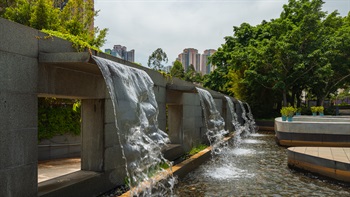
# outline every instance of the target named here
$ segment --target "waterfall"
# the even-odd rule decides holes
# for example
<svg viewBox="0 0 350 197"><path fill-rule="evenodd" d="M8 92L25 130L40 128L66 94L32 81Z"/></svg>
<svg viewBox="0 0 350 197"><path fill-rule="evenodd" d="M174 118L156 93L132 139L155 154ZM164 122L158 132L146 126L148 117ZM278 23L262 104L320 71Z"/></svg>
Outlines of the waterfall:
<svg viewBox="0 0 350 197"><path fill-rule="evenodd" d="M238 119L236 112L235 111L234 104L230 97L226 96L225 97L225 98L227 101L232 117L232 121L231 121L233 125L235 128L236 131L237 129L237 127L240 126L240 122L239 124Z"/></svg>
<svg viewBox="0 0 350 197"><path fill-rule="evenodd" d="M243 127L243 131L246 131L243 133L245 136L249 136L251 132L250 129L250 122L247 116L246 110L242 101L238 100L239 103L242 110L242 115L241 115L244 121Z"/></svg>
<svg viewBox="0 0 350 197"><path fill-rule="evenodd" d="M243 132L243 127L241 125L238 120L237 113L235 111L234 104L229 96L225 96L225 98L227 101L232 117L232 123L233 125L235 130L234 141L235 146L239 146L240 145L242 141L241 136L242 130Z"/></svg>
<svg viewBox="0 0 350 197"><path fill-rule="evenodd" d="M247 115L249 119L249 124L251 132L252 133L256 133L254 132L258 129L257 128L254 117L253 116L251 109L249 104L245 102L246 106L247 104L248 109L248 113Z"/></svg>
<svg viewBox="0 0 350 197"><path fill-rule="evenodd" d="M167 186L150 178L151 174L160 173L169 176L160 166L166 163L171 167L171 163L163 157L161 150L169 141L168 135L158 128L158 123L157 119L158 113L158 108L153 89L154 84L152 80L145 71L129 67L100 57L92 56L101 71L106 83L113 105L115 118L116 128L124 158L126 162L126 172L128 176L130 189L133 196L136 195L150 196L159 191L170 190ZM169 184L172 185L176 181L171 177L169 177ZM147 182L146 186L143 182ZM142 189L142 193L138 192Z"/></svg>
<svg viewBox="0 0 350 197"><path fill-rule="evenodd" d="M207 130L206 134L209 141L212 147L212 153L215 154L220 154L223 146L225 146L225 144L223 144L224 135L228 133L229 132L224 129L225 125L225 121L224 121L216 107L216 105L212 96L208 91L200 88L196 88L198 92L204 115L205 119L205 123Z"/></svg>

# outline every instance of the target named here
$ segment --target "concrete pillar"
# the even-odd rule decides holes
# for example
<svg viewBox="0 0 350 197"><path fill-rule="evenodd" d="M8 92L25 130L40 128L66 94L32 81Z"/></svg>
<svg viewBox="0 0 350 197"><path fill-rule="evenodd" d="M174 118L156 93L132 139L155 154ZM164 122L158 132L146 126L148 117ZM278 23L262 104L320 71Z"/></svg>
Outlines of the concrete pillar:
<svg viewBox="0 0 350 197"><path fill-rule="evenodd" d="M155 85L154 90L155 95L158 106L159 113L158 114L158 125L159 129L163 130L165 133L166 129L166 88L162 86Z"/></svg>
<svg viewBox="0 0 350 197"><path fill-rule="evenodd" d="M202 113L202 109L200 104L200 100L198 94L192 93L183 93L182 101L183 103L183 113L182 117L183 127L183 144L185 151L189 151L192 147L198 145L198 144L206 142L206 128L204 122L204 116Z"/></svg>
<svg viewBox="0 0 350 197"><path fill-rule="evenodd" d="M38 102L37 97L37 91L38 71L37 66L38 42L35 36L38 35L38 31L0 18L0 120L0 196L37 196L37 145L38 141L37 134L38 111L37 106Z"/></svg>
<svg viewBox="0 0 350 197"><path fill-rule="evenodd" d="M123 158L121 146L119 142L118 129L117 131L116 125L113 106L112 102L110 98L105 100L105 104L104 108L105 110L104 129L105 133L104 140L105 138L104 151L104 159L105 157L104 166L104 171L109 173L110 182L116 185L124 184L125 179L126 175L125 163L125 159Z"/></svg>
<svg viewBox="0 0 350 197"><path fill-rule="evenodd" d="M82 148L81 155L82 163L81 161L82 170L97 171L102 171L104 162L103 160L104 142L104 126L103 122L104 118L104 100L100 99L101 100L95 100L83 99L82 102L82 124L81 128L82 138Z"/></svg>
<svg viewBox="0 0 350 197"><path fill-rule="evenodd" d="M182 128L183 122L182 124L183 118L182 120L183 110L183 106L181 105L168 105L168 133L171 143L176 144L183 144L183 132Z"/></svg>

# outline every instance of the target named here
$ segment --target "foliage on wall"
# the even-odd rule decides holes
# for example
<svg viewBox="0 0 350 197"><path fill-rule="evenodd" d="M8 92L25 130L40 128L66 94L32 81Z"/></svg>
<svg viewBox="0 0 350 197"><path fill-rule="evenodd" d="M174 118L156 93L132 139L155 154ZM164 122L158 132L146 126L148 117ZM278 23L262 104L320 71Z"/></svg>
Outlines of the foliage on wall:
<svg viewBox="0 0 350 197"><path fill-rule="evenodd" d="M66 134L76 135L80 135L80 125L81 121L80 106L80 101L68 99L44 98L39 98L38 103L38 140L40 141L44 139L49 139L54 136Z"/></svg>

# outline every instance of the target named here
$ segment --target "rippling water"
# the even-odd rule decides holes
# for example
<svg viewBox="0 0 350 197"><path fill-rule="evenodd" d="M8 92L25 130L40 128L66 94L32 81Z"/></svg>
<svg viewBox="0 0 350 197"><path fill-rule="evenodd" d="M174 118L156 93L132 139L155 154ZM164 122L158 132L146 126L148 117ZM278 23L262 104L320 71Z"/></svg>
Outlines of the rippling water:
<svg viewBox="0 0 350 197"><path fill-rule="evenodd" d="M226 155L226 161L224 162L219 158L202 165L198 169L187 175L184 179L180 180L176 187L175 192L179 197L188 196L198 197L205 196L211 197L214 196L222 197L227 196L316 196L350 196L350 190L349 186L345 186L333 183L290 170L287 165L287 154L285 148L277 146L272 135L258 135L249 137L248 143L242 143L238 150L231 150L231 154ZM255 141L260 143L250 143Z"/></svg>

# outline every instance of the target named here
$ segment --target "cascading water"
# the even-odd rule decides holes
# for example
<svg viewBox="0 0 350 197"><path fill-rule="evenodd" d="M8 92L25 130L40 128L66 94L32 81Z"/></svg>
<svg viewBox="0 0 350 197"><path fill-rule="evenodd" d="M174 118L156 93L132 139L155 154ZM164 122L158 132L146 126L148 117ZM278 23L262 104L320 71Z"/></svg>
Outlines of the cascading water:
<svg viewBox="0 0 350 197"><path fill-rule="evenodd" d="M246 104L248 108L248 112L247 115L249 119L249 122L251 133L256 133L254 132L258 129L256 125L255 120L254 118L249 104L245 102L245 104Z"/></svg>
<svg viewBox="0 0 350 197"><path fill-rule="evenodd" d="M241 141L241 134L243 130L242 126L241 125L238 120L237 113L236 113L234 108L234 104L229 96L225 96L225 98L227 101L232 117L232 123L235 129L234 142L235 145L238 146L240 145Z"/></svg>
<svg viewBox="0 0 350 197"><path fill-rule="evenodd" d="M204 114L206 127L207 129L207 133L206 133L209 141L212 147L212 153L215 154L220 154L225 144L223 144L224 135L225 135L229 132L224 129L225 125L225 122L216 108L216 105L212 96L208 91L200 88L195 88L197 89Z"/></svg>
<svg viewBox="0 0 350 197"><path fill-rule="evenodd" d="M242 110L242 115L241 115L244 121L243 130L245 131L244 135L247 136L249 136L251 133L250 128L251 130L250 122L247 116L246 110L242 102L243 101L238 100L239 103Z"/></svg>
<svg viewBox="0 0 350 197"><path fill-rule="evenodd" d="M161 150L169 141L168 135L158 128L158 123L157 119L158 113L158 108L153 89L154 83L147 73L139 69L132 68L100 57L92 56L102 73L107 85L113 105L115 118L116 128L124 158L126 162L126 173L127 173L132 196L137 196L141 195L146 196L168 194L172 192L172 188L154 180L149 176L153 174L163 174L167 179L170 186L174 185L175 179L159 166L165 163L171 167L171 163L163 157Z"/></svg>

